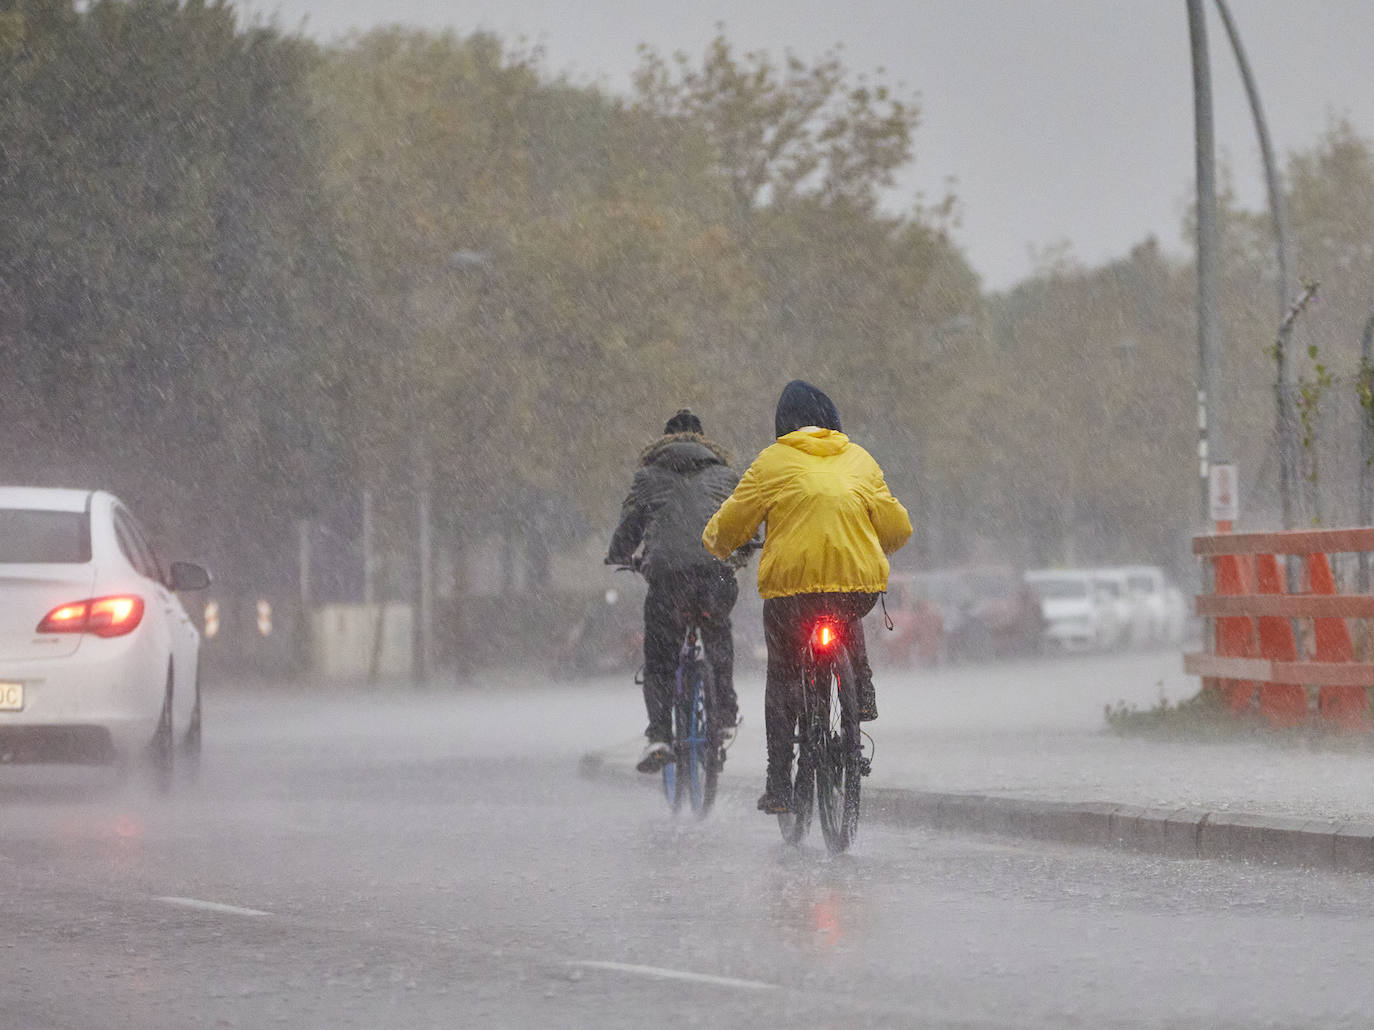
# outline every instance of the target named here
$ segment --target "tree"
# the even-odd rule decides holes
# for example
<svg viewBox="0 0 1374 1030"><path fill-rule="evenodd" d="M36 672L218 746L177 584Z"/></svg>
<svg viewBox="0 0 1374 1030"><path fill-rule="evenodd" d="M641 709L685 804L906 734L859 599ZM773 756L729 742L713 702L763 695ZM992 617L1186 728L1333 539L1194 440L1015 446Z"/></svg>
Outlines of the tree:
<svg viewBox="0 0 1374 1030"><path fill-rule="evenodd" d="M281 540L245 531L247 512L279 511L284 520L310 509L309 484L326 478L348 449L336 416L347 403L335 355L352 293L323 206L304 87L313 48L265 29L239 30L230 4L102 0L82 7L50 0L7 4L0 54L0 236L0 281L12 299L15 327L0 339L12 376L0 385L8 412L3 476L11 480L62 481L110 486L134 494L179 547L192 545L224 571L220 582L272 582L284 567ZM217 528L186 518L186 512L232 512Z"/></svg>
<svg viewBox="0 0 1374 1030"><path fill-rule="evenodd" d="M738 57L722 31L712 40L699 67L680 51L670 62L651 48L641 46L641 63L634 76L638 109L661 119L687 121L700 130L712 144L742 220L764 205L780 209L807 196L827 205L846 204L868 214L877 207L881 191L893 184L893 173L911 160L913 134L920 115L915 99L898 96L881 78L851 77L834 49L809 66L789 53L779 68L765 52L748 52Z"/></svg>

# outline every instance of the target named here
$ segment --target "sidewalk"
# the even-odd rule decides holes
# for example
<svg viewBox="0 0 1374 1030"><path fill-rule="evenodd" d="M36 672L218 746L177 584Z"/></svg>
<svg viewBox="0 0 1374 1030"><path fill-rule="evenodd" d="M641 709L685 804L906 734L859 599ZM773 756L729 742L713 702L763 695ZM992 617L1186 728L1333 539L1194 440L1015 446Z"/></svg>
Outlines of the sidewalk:
<svg viewBox="0 0 1374 1030"><path fill-rule="evenodd" d="M1134 847L1179 854L1256 859L1374 871L1374 741L1297 743L1274 738L1208 742L1118 736L1107 729L1103 707L1122 701L1140 708L1193 696L1200 684L1183 673L1180 653L1075 657L915 671L878 670L879 720L868 728L876 744L872 777L866 783L867 810L875 818ZM745 723L732 750L727 774L733 789L761 789L763 777L762 688L759 675L745 675L738 683ZM617 769L637 751L638 742L606 751L602 757Z"/></svg>

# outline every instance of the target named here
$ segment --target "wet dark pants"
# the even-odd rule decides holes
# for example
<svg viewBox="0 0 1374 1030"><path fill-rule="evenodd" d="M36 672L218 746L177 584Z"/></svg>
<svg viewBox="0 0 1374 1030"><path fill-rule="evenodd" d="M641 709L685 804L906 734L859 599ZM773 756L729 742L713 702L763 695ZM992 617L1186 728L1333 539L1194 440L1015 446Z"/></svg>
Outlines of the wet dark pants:
<svg viewBox="0 0 1374 1030"><path fill-rule="evenodd" d="M765 697L765 726L767 742L769 787L782 786L790 775L794 729L797 717L802 664L809 632L819 616L830 615L845 622L847 629L845 643L859 683L870 682L872 677L861 620L875 605L879 596L875 593L817 593L765 599L763 606L764 629L768 656Z"/></svg>
<svg viewBox="0 0 1374 1030"><path fill-rule="evenodd" d="M722 567L705 567L650 577L644 607L644 699L649 722L646 734L650 740L672 742L672 702L679 654L689 621L695 621L701 632L703 647L714 674L715 692L710 704L718 726L737 719L738 704L733 684L733 644L730 614L739 592L733 571Z"/></svg>

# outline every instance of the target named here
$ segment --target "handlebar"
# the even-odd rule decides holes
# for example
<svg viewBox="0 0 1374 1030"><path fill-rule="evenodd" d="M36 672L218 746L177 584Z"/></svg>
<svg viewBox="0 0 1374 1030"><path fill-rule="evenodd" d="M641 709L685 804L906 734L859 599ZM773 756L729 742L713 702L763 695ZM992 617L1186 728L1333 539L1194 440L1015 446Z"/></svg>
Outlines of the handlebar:
<svg viewBox="0 0 1374 1030"><path fill-rule="evenodd" d="M742 568L746 566L750 552L763 550L765 540L756 537L737 548L725 562L737 568ZM615 567L616 571L642 572L643 566L643 554L634 554L628 562L619 561L608 556L603 560L603 564Z"/></svg>

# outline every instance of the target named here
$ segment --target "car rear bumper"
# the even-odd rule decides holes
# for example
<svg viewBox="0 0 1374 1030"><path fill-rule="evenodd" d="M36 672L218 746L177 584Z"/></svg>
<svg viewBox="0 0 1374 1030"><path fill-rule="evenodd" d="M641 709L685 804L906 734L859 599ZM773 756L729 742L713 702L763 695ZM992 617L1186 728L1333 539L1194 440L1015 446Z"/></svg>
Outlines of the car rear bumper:
<svg viewBox="0 0 1374 1030"><path fill-rule="evenodd" d="M1091 627L1072 624L1052 624L1046 629L1046 638L1052 644L1067 651L1085 651L1095 649L1098 645L1097 633Z"/></svg>
<svg viewBox="0 0 1374 1030"><path fill-rule="evenodd" d="M59 726L31 725L0 725L0 765L38 763L101 764L113 763L121 755L109 730L106 726L63 725Z"/></svg>
<svg viewBox="0 0 1374 1030"><path fill-rule="evenodd" d="M107 647L83 647L69 659L0 661L0 683L19 683L23 691L23 708L0 711L0 761L18 761L16 757L5 758L7 746L11 755L47 752L54 754L98 753L100 761L139 750L151 740L161 714L166 682L164 660L134 639ZM30 757L23 760L82 760L57 758L43 759Z"/></svg>

